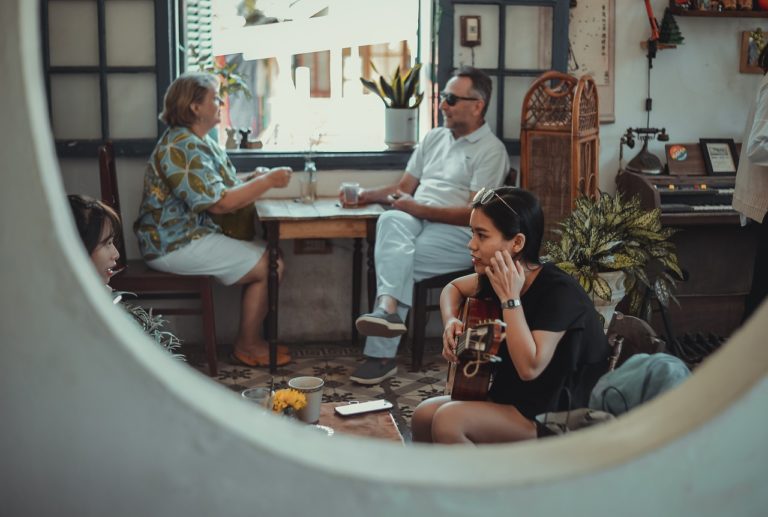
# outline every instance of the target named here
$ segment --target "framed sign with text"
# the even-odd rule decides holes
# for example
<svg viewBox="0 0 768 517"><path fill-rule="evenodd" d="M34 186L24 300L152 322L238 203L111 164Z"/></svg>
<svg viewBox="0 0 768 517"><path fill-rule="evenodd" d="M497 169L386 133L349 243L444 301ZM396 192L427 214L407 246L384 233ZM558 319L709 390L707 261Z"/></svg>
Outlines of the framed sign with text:
<svg viewBox="0 0 768 517"><path fill-rule="evenodd" d="M589 74L597 86L599 101L599 113L600 123L610 123L615 121L615 88L614 65L615 43L615 0L579 0L576 6L570 9L569 38L571 51L569 56L568 73L577 76Z"/></svg>
<svg viewBox="0 0 768 517"><path fill-rule="evenodd" d="M710 175L735 175L737 170L738 162L738 156L736 152L736 147L733 139L700 139L700 144L707 174Z"/></svg>

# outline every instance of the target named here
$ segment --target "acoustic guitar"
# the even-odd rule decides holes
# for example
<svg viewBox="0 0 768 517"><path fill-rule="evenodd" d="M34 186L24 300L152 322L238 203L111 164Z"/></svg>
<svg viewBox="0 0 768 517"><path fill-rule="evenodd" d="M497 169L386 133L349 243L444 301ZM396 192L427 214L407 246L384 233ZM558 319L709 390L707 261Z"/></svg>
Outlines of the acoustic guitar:
<svg viewBox="0 0 768 517"><path fill-rule="evenodd" d="M464 325L464 332L459 338L456 352L458 363L450 363L445 393L454 400L486 400L496 365L501 360L497 355L500 345L505 339L504 322L500 320L501 310L499 304L491 301L468 297L463 304L461 319Z"/></svg>

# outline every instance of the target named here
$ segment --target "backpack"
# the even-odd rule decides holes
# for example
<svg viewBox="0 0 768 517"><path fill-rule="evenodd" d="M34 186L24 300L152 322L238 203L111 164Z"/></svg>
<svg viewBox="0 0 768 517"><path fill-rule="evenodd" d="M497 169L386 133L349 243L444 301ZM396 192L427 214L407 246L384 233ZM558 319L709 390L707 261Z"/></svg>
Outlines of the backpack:
<svg viewBox="0 0 768 517"><path fill-rule="evenodd" d="M676 357L665 353L645 354L634 354L617 369L607 373L600 378L591 392L588 407L594 409L608 412L614 415L620 415L670 389L684 381L690 375L690 371L683 361Z"/></svg>

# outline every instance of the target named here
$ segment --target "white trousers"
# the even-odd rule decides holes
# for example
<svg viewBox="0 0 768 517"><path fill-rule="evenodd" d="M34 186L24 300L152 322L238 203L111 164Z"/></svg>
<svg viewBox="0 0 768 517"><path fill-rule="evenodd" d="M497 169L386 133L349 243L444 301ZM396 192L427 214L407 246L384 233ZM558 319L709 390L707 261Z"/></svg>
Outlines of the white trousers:
<svg viewBox="0 0 768 517"><path fill-rule="evenodd" d="M470 228L421 220L399 210L389 210L378 217L375 250L375 264L377 279L377 297L384 295L393 296L398 302L397 313L404 322L412 302L414 283L425 278L470 267L471 257L467 247L470 237ZM363 354L369 357L386 358L395 358L400 338L367 337Z"/></svg>

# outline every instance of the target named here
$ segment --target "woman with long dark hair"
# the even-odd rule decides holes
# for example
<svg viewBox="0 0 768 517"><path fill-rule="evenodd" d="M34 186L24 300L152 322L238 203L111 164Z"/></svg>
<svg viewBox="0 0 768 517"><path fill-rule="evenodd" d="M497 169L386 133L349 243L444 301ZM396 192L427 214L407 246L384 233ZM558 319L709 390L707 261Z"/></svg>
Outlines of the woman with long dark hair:
<svg viewBox="0 0 768 517"><path fill-rule="evenodd" d="M474 297L499 306L506 326L506 335L499 352L500 360L487 399L479 401L458 401L445 396L428 399L418 406L412 418L413 441L448 443L497 443L535 438L545 432L535 422L534 417L541 413L586 406L591 389L608 367L608 345L601 320L591 300L575 279L550 263L542 263L538 257L545 223L539 201L531 192L510 187L479 191L473 202L470 223L472 237L468 245L476 273L454 280L441 293L440 304L444 326L443 357L452 362L457 362L456 349L460 335L467 330L458 315L460 307L467 298Z"/></svg>

